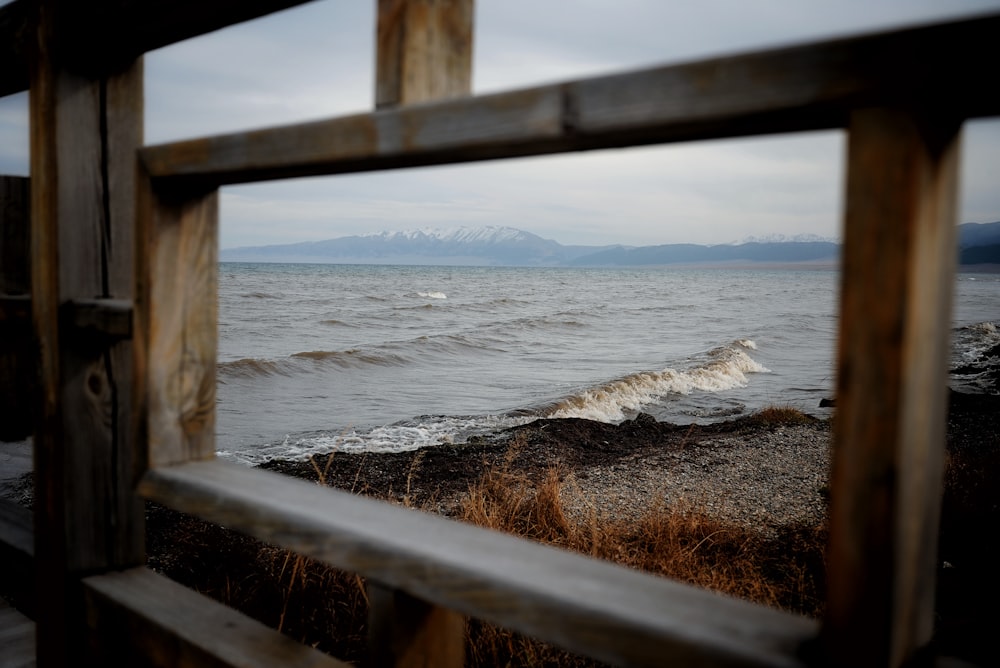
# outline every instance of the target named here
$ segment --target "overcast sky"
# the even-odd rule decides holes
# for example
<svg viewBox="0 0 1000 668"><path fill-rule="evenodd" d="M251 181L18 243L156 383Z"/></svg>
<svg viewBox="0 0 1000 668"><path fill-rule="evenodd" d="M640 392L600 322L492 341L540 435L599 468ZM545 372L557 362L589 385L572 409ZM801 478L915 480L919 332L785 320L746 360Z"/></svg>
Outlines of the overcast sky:
<svg viewBox="0 0 1000 668"><path fill-rule="evenodd" d="M565 243L646 245L677 242L726 243L752 236L810 234L839 237L845 136L840 131L620 150L231 187L222 190L222 247L285 243L380 231L435 227L508 225ZM895 26L1000 11L998 0L477 0L473 89L482 93ZM146 56L146 142L152 144L204 135L341 115L370 109L373 98L375 0L323 0L153 52ZM965 133L961 222L1000 221L1000 120L969 123ZM27 174L27 95L0 100L0 173Z"/></svg>

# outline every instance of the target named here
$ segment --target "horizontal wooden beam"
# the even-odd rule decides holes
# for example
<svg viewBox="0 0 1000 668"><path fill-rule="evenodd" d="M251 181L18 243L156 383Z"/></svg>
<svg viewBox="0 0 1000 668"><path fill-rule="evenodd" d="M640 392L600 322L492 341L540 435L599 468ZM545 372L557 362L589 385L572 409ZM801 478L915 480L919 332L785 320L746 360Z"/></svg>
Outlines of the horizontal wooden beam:
<svg viewBox="0 0 1000 668"><path fill-rule="evenodd" d="M132 335L132 326L133 306L131 300L123 299L97 298L99 299L74 299L67 302L67 321L71 327L81 332L88 332L104 336L113 339L129 339Z"/></svg>
<svg viewBox="0 0 1000 668"><path fill-rule="evenodd" d="M64 305L66 323L77 331L95 333L113 339L126 339L132 336L132 326L133 306L131 300L98 298L94 299L75 299L67 301ZM15 324L19 326L30 327L31 323L32 301L29 295L0 295L0 324Z"/></svg>
<svg viewBox="0 0 1000 668"><path fill-rule="evenodd" d="M980 19L715 59L479 97L424 104L303 124L217 136L145 148L140 152L151 176L206 187L281 178L376 170L634 145L844 127L852 109L878 104L928 108L945 107L957 117L1000 114L1000 88L984 85L976 73L1000 68L1000 52L991 46L1000 29L1000 14Z"/></svg>
<svg viewBox="0 0 1000 668"><path fill-rule="evenodd" d="M615 665L799 666L799 648L817 633L818 625L813 621L510 536L236 464L216 460L159 468L146 473L139 491L152 500L244 532L365 577L428 602L495 623Z"/></svg>
<svg viewBox="0 0 1000 668"><path fill-rule="evenodd" d="M130 61L148 51L305 3L312 0L138 0L77 0L66 4L72 16L65 21L67 47L75 52L77 63L99 68L104 65ZM33 0L16 0L0 9L0 97L28 89L28 58Z"/></svg>
<svg viewBox="0 0 1000 668"><path fill-rule="evenodd" d="M91 658L98 661L97 665L155 665L159 666L267 668L277 666L296 668L347 668L347 665L311 648L304 646L241 614L144 568L137 568L115 573L90 577L83 580L90 632L100 641L91 646L100 648L101 656Z"/></svg>

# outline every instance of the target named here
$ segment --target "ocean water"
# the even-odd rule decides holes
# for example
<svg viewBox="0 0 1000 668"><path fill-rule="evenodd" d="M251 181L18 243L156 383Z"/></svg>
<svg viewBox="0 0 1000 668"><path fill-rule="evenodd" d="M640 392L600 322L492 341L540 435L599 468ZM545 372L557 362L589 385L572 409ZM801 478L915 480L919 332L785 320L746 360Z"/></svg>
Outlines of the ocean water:
<svg viewBox="0 0 1000 668"><path fill-rule="evenodd" d="M253 463L275 457L301 457L331 450L396 451L452 442L543 417L577 417L616 422L643 412L679 424L731 418L772 404L792 406L822 417L819 400L833 395L838 274L832 271L806 270L499 268L221 263L217 444L221 455ZM957 284L954 366L968 364L1000 341L1000 275L961 275ZM964 389L975 389L976 377L963 377Z"/></svg>

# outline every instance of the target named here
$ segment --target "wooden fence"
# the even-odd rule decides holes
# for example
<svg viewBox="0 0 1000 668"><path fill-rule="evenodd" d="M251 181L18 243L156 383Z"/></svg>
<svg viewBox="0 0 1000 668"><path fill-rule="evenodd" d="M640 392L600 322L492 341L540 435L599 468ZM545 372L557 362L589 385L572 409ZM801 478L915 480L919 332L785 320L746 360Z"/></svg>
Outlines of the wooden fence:
<svg viewBox="0 0 1000 668"><path fill-rule="evenodd" d="M37 664L296 666L342 665L145 569L143 503L147 498L363 575L371 585L371 628L386 665L461 665L463 616L479 617L607 662L625 665L898 666L924 659L932 631L936 541L940 496L960 130L967 118L1000 114L1000 89L981 73L1000 71L1000 16L758 52L483 96L470 96L473 0L378 0L377 109L353 116L153 146L143 146L143 52L297 4L303 0L18 0L0 9L0 95L30 89L31 178L0 180L3 235L0 310L6 382L33 388L17 413L33 415L36 492L33 518L22 509L0 505L0 536L7 580L33 583L18 600L35 622ZM532 543L218 460L214 457L218 188L226 184L648 144L845 127L848 149L827 609L822 621L808 620ZM0 649L14 663L14 642Z"/></svg>

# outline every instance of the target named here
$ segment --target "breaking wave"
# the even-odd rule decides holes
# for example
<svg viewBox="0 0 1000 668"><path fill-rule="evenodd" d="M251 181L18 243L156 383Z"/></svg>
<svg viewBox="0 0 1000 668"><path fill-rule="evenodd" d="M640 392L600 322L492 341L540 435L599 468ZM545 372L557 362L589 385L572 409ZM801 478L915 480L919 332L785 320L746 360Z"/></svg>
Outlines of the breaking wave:
<svg viewBox="0 0 1000 668"><path fill-rule="evenodd" d="M995 394L1000 393L1000 327L994 322L987 321L959 328L953 334L951 369L951 382L953 389L963 392Z"/></svg>
<svg viewBox="0 0 1000 668"><path fill-rule="evenodd" d="M608 422L617 422L670 394L689 394L696 391L717 392L744 386L748 383L747 373L769 373L768 369L753 360L745 351L756 350L756 343L745 339L709 351L702 363L684 370L669 368L658 371L646 371L633 374L584 390L559 401L546 413L546 417L557 418L575 417Z"/></svg>

